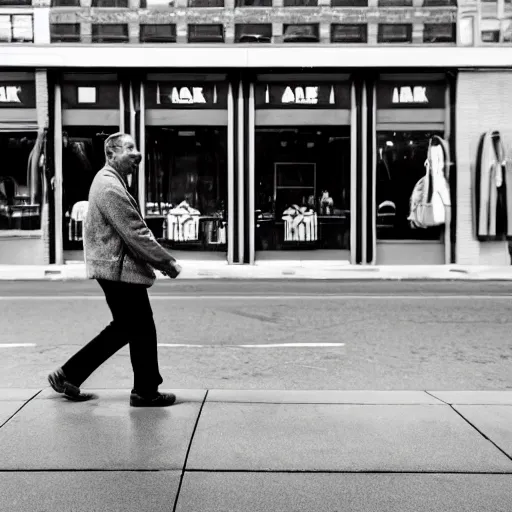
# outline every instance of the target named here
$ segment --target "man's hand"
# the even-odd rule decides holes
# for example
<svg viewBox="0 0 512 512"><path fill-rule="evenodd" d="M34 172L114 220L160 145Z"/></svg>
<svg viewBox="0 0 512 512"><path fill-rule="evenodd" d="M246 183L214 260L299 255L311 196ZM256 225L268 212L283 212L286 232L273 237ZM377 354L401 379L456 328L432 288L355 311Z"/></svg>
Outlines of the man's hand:
<svg viewBox="0 0 512 512"><path fill-rule="evenodd" d="M164 271L161 272L172 279L176 279L181 272L183 268L176 262L171 262L169 268Z"/></svg>

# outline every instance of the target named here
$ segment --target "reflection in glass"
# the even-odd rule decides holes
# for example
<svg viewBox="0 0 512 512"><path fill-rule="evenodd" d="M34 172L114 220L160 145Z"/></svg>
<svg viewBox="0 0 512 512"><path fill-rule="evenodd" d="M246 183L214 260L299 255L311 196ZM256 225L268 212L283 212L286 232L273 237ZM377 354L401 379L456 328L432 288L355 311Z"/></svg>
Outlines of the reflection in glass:
<svg viewBox="0 0 512 512"><path fill-rule="evenodd" d="M425 162L427 158L429 139L434 135L443 136L442 132L378 132L377 137L377 181L376 186L377 208L377 239L386 239L439 240L441 235L441 227L434 227L426 229L413 229L407 219L410 212L410 198L416 183L426 174Z"/></svg>
<svg viewBox="0 0 512 512"><path fill-rule="evenodd" d="M227 240L227 146L227 131L223 128L155 128L147 127L146 135L146 220L156 237L169 247L187 250L225 251Z"/></svg>
<svg viewBox="0 0 512 512"><path fill-rule="evenodd" d="M64 250L83 250L83 225L87 211L89 190L95 175L105 165L104 142L107 136L118 131L117 127L70 127L63 130L63 163L62 167L63 177L63 244Z"/></svg>
<svg viewBox="0 0 512 512"><path fill-rule="evenodd" d="M323 128L277 129L256 128L255 186L256 196L256 250L311 249L350 249L350 144L349 133L344 129Z"/></svg>
<svg viewBox="0 0 512 512"><path fill-rule="evenodd" d="M0 172L0 229L4 230L19 229L27 230L40 229L41 183L42 179L39 166L39 155L36 143L37 133L22 133L12 134L2 133L0 137L0 151L4 159L4 163Z"/></svg>

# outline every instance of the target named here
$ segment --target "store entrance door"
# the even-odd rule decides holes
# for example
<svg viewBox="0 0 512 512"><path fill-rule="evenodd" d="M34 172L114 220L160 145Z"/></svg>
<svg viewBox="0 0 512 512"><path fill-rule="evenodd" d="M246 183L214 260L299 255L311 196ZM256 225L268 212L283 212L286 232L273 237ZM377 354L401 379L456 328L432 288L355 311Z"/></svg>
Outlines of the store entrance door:
<svg viewBox="0 0 512 512"><path fill-rule="evenodd" d="M255 246L257 260L323 260L350 261L350 128L326 126L285 126L281 127L257 127L255 131L255 204L256 209Z"/></svg>

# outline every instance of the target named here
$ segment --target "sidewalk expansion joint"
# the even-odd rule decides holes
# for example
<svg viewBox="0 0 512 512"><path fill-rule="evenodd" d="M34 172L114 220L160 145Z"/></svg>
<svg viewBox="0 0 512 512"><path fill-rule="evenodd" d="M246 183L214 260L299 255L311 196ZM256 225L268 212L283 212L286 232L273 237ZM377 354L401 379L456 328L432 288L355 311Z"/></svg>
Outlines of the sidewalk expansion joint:
<svg viewBox="0 0 512 512"><path fill-rule="evenodd" d="M40 390L36 392L30 399L23 403L23 405L13 414L4 422L0 425L0 429L5 425L17 414L31 401L39 395L43 390Z"/></svg>
<svg viewBox="0 0 512 512"><path fill-rule="evenodd" d="M499 446L491 439L487 436L479 429L472 423L461 413L452 405L449 406L466 422L473 428L485 439L495 446L500 452L512 462L512 456L510 455L504 450Z"/></svg>
<svg viewBox="0 0 512 512"><path fill-rule="evenodd" d="M176 512L176 510L180 494L183 481L190 452L195 435L202 412L203 409L206 402L209 390L206 390L206 392L197 417L191 437L185 458L182 471L180 477L179 485L177 490L175 499L173 507L173 512Z"/></svg>
<svg viewBox="0 0 512 512"><path fill-rule="evenodd" d="M191 473L218 473L271 474L392 474L417 475L426 474L465 475L512 475L512 471L502 470L504 471L465 471L421 470L416 471L406 470L341 470L328 470L324 469L318 470L296 470L274 469L265 470L253 469L203 469L195 468L193 469L188 469L184 472Z"/></svg>

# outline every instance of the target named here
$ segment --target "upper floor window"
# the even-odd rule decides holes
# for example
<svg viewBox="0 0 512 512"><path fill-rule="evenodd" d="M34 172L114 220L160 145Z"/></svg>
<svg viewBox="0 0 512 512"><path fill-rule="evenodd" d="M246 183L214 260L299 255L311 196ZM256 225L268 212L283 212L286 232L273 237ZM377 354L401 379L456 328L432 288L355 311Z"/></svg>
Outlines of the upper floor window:
<svg viewBox="0 0 512 512"><path fill-rule="evenodd" d="M177 4L175 0L140 0L140 7L141 9L154 8L156 9L161 8L166 8L173 7Z"/></svg>
<svg viewBox="0 0 512 512"><path fill-rule="evenodd" d="M412 42L412 24L379 24L378 29L378 43L403 43Z"/></svg>
<svg viewBox="0 0 512 512"><path fill-rule="evenodd" d="M52 7L80 7L80 0L52 0L52 4L51 2Z"/></svg>
<svg viewBox="0 0 512 512"><path fill-rule="evenodd" d="M409 7L413 5L411 0L378 0L378 3L379 7Z"/></svg>
<svg viewBox="0 0 512 512"><path fill-rule="evenodd" d="M128 8L128 0L93 0L92 3L92 7L105 8Z"/></svg>
<svg viewBox="0 0 512 512"><path fill-rule="evenodd" d="M33 19L32 15L0 15L0 42L33 42Z"/></svg>
<svg viewBox="0 0 512 512"><path fill-rule="evenodd" d="M59 24L51 24L50 29L51 38L51 42L80 42L80 23L70 24Z"/></svg>
<svg viewBox="0 0 512 512"><path fill-rule="evenodd" d="M331 0L331 7L367 7L368 5L368 0Z"/></svg>
<svg viewBox="0 0 512 512"><path fill-rule="evenodd" d="M284 7L307 7L318 6L318 0L284 0L284 4L283 2Z"/></svg>
<svg viewBox="0 0 512 512"><path fill-rule="evenodd" d="M426 43L450 43L455 42L456 36L456 27L455 23L427 23L424 25L423 40Z"/></svg>
<svg viewBox="0 0 512 512"><path fill-rule="evenodd" d="M188 6L191 7L224 7L224 0L188 0Z"/></svg>
<svg viewBox="0 0 512 512"><path fill-rule="evenodd" d="M482 42L487 43L499 43L500 39L500 31L498 30L486 30L481 32L482 40Z"/></svg>
<svg viewBox="0 0 512 512"><path fill-rule="evenodd" d="M286 43L319 42L319 24L285 24L283 27L283 41Z"/></svg>
<svg viewBox="0 0 512 512"><path fill-rule="evenodd" d="M97 43L105 43L128 42L129 39L128 26L127 24L92 24L92 42Z"/></svg>
<svg viewBox="0 0 512 512"><path fill-rule="evenodd" d="M148 43L151 42L159 42L163 43L167 42L172 43L176 42L176 24L140 24L140 41Z"/></svg>
<svg viewBox="0 0 512 512"><path fill-rule="evenodd" d="M424 0L423 2L423 6L425 7L450 6L457 6L457 0Z"/></svg>
<svg viewBox="0 0 512 512"><path fill-rule="evenodd" d="M7 6L31 6L32 4L32 0L0 0L0 7Z"/></svg>
<svg viewBox="0 0 512 512"><path fill-rule="evenodd" d="M235 24L235 42L240 43L270 43L272 36L272 24Z"/></svg>
<svg viewBox="0 0 512 512"><path fill-rule="evenodd" d="M236 7L272 7L272 0L236 0Z"/></svg>
<svg viewBox="0 0 512 512"><path fill-rule="evenodd" d="M331 27L331 42L336 43L367 43L367 24L333 24Z"/></svg>
<svg viewBox="0 0 512 512"><path fill-rule="evenodd" d="M188 42L224 42L224 28L222 24L188 24Z"/></svg>

